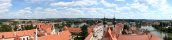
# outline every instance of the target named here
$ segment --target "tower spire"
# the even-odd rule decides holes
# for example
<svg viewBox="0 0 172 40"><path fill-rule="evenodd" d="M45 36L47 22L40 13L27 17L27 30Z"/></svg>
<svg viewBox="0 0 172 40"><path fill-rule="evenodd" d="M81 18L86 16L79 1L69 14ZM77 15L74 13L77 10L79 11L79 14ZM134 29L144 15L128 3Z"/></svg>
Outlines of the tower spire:
<svg viewBox="0 0 172 40"><path fill-rule="evenodd" d="M105 27L106 24L106 20L105 15L104 13L103 24L105 28L106 26Z"/></svg>
<svg viewBox="0 0 172 40"><path fill-rule="evenodd" d="M115 13L114 14L113 23L115 26L116 22Z"/></svg>

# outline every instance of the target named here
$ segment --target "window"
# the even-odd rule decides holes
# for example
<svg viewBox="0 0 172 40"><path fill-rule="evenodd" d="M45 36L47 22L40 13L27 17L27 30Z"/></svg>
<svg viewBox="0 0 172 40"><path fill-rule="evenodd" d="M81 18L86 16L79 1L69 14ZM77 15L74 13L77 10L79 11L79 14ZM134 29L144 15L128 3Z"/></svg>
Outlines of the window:
<svg viewBox="0 0 172 40"><path fill-rule="evenodd" d="M22 39L25 40L25 38Z"/></svg>
<svg viewBox="0 0 172 40"><path fill-rule="evenodd" d="M29 37L27 37L27 40L29 40Z"/></svg>

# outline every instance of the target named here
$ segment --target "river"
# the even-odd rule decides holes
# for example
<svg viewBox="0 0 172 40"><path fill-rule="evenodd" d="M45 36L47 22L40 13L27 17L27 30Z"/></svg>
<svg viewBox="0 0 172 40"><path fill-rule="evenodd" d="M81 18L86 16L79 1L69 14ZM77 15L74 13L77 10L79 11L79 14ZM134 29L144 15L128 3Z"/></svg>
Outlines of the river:
<svg viewBox="0 0 172 40"><path fill-rule="evenodd" d="M151 26L141 26L141 29L146 29L150 31L151 33L156 35L163 39L165 36L165 34L168 34L166 36L170 37L171 38L172 38L172 34L171 33L167 33L159 31L153 27Z"/></svg>

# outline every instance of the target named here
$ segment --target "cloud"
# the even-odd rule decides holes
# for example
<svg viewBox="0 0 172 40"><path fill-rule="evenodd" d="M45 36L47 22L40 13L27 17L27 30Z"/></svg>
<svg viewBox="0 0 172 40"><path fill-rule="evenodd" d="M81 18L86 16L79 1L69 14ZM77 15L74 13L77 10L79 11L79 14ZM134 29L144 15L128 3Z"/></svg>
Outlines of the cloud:
<svg viewBox="0 0 172 40"><path fill-rule="evenodd" d="M105 7L109 8L117 6L118 5L114 4L108 2L104 0L101 0L101 2Z"/></svg>
<svg viewBox="0 0 172 40"><path fill-rule="evenodd" d="M0 13L3 13L8 12L10 7L12 6L11 1L12 0L0 0Z"/></svg>
<svg viewBox="0 0 172 40"><path fill-rule="evenodd" d="M30 3L36 3L47 2L51 2L56 0L24 0L25 2Z"/></svg>
<svg viewBox="0 0 172 40"><path fill-rule="evenodd" d="M31 13L32 13L31 8L30 7L26 7L26 8L19 10L18 10L16 14L19 15L25 15Z"/></svg>
<svg viewBox="0 0 172 40"><path fill-rule="evenodd" d="M168 19L171 14L172 16L172 11L171 13L172 7L168 4L167 0L134 0L130 1L126 0L115 0L115 3L114 0L81 0L67 1L69 2L63 1L51 2L44 0L25 0L32 3L40 3L41 6L37 6L36 7L36 8L27 7L19 10L16 12L13 13L15 14L19 14L15 17L20 16L26 18L52 18L50 17L59 18L103 18L104 16L104 15L108 18L113 18L114 16L114 15L118 18L123 19L121 18L136 19L143 19L141 18L150 19ZM5 3L9 1L3 2L0 1L0 14L2 9L3 11L8 12L11 4ZM49 4L48 6L42 6L43 5L48 5L46 4L42 4L39 2L45 2ZM126 3L121 3L119 2L118 4L118 1L123 1ZM9 5L5 7L4 6L6 5ZM157 16L159 17L154 17ZM1 7L2 5L3 7Z"/></svg>
<svg viewBox="0 0 172 40"><path fill-rule="evenodd" d="M81 7L92 5L97 4L97 0L76 0L78 1L66 2L62 2L50 3L50 6L57 7L65 7L78 6L83 6Z"/></svg>
<svg viewBox="0 0 172 40"><path fill-rule="evenodd" d="M130 8L132 8L138 11L143 13L146 12L147 12L148 8L148 6L144 4L137 2L135 3L130 4Z"/></svg>
<svg viewBox="0 0 172 40"><path fill-rule="evenodd" d="M118 1L126 1L124 0L115 0Z"/></svg>
<svg viewBox="0 0 172 40"><path fill-rule="evenodd" d="M56 14L57 12L57 10L55 9L50 8L46 8L44 11L44 13Z"/></svg>

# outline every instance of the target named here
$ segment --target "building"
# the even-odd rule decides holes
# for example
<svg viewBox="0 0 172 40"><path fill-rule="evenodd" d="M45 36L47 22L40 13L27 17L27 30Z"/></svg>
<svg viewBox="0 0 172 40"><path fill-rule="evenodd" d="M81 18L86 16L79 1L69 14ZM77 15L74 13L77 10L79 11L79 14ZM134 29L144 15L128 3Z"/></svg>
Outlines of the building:
<svg viewBox="0 0 172 40"><path fill-rule="evenodd" d="M40 37L38 37L38 40L70 40L71 39L71 35L69 31L70 30L65 30L61 32L59 32L56 34L49 35Z"/></svg>
<svg viewBox="0 0 172 40"><path fill-rule="evenodd" d="M55 32L54 25L50 23L39 23L37 24L38 34L39 34L43 36L54 34L55 34Z"/></svg>
<svg viewBox="0 0 172 40"><path fill-rule="evenodd" d="M21 40L28 40L36 36L35 33L36 29L31 29L33 30L26 30L22 31L10 32L4 32L0 33L0 40L15 40L17 38Z"/></svg>
<svg viewBox="0 0 172 40"><path fill-rule="evenodd" d="M108 26L107 29L103 35L101 39L94 39L95 36L94 37L95 33L96 32L91 33L87 36L85 40L161 40L159 37L148 32L140 34L135 33L135 32L131 34L122 34L122 31L124 31L123 28L124 25L121 23L117 23L115 26L115 28ZM100 34L102 33L98 33L95 35L99 34ZM131 29L132 29L132 28L131 27ZM95 29L94 30L95 32ZM98 32L99 32L99 31L98 30Z"/></svg>

